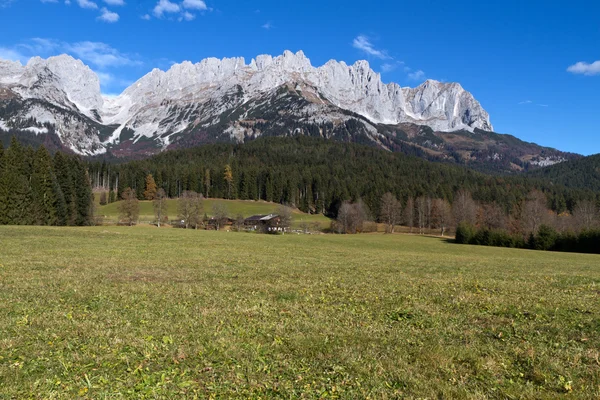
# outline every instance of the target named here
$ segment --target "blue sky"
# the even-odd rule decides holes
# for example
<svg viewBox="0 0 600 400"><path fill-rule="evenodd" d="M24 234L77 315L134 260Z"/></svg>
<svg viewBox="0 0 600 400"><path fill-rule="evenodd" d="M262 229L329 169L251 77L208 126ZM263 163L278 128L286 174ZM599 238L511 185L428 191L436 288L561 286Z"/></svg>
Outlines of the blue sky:
<svg viewBox="0 0 600 400"><path fill-rule="evenodd" d="M0 57L25 61L34 54L45 57L66 52L84 61L100 74L104 94L115 94L154 68L167 69L172 63L187 60L195 62L207 57L245 57L248 63L257 54L280 54L285 50L303 50L315 66L322 65L331 58L350 63L366 58L385 82L395 81L403 86L416 86L428 78L459 82L477 98L489 113L496 132L512 134L524 140L583 154L600 153L600 3L596 0L444 1L440 0L359 2L355 0L305 1L301 2L209 0L0 0Z"/></svg>

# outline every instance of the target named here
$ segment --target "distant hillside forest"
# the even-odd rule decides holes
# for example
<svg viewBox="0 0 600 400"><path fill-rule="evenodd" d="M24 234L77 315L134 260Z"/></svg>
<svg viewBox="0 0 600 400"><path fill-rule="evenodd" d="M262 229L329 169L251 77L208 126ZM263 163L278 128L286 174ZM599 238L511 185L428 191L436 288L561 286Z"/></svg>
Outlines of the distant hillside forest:
<svg viewBox="0 0 600 400"><path fill-rule="evenodd" d="M545 168L530 172L529 175L536 178L541 178L558 185L561 185L572 188L584 188L596 191L600 191L600 154L591 156L580 159L558 164Z"/></svg>
<svg viewBox="0 0 600 400"><path fill-rule="evenodd" d="M89 164L89 173L94 187L102 187L114 193L111 200L119 199L126 188L133 188L139 199L143 198L146 176L151 174L159 188L163 188L169 197L177 198L185 191L194 191L208 197L234 199L263 200L292 205L305 212L322 213L335 218L343 201L363 201L374 215L380 215L382 195L390 191L404 207L409 200L425 196L453 203L457 192L461 190L468 192L477 203L493 204L508 214L525 201L533 190L539 190L546 196L547 208L558 214L571 211L583 200L600 201L599 192L583 189L570 189L547 180L520 176L489 176L463 167L429 162L418 158L361 145L300 136L291 138L264 138L243 144L212 144L190 149L168 151L144 160L118 164L95 161Z"/></svg>
<svg viewBox="0 0 600 400"><path fill-rule="evenodd" d="M93 221L93 199L91 186L85 163L78 157L58 152L52 157L43 145L36 150L29 146L24 148L14 137L6 151L0 141L0 225L91 225Z"/></svg>

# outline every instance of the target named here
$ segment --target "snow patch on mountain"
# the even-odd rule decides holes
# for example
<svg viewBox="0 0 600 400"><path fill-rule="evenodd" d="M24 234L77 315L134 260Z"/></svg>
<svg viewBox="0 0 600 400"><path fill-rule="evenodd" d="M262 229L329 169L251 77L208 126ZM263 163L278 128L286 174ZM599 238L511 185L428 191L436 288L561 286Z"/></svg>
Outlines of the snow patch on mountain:
<svg viewBox="0 0 600 400"><path fill-rule="evenodd" d="M271 102L285 97L286 93L293 92L308 102L299 108L282 110L298 120L310 115L312 121L340 123L349 119L348 112L360 115L370 122L363 124L371 139L378 135L376 124L394 125L406 122L429 126L437 131L472 130L477 128L489 131L493 130L487 113L469 92L456 83L443 83L430 80L415 88L402 88L395 83L383 84L380 75L372 70L367 61L358 61L352 65L332 60L315 68L301 50L295 54L286 50L281 56L260 55L246 64L244 58L205 59L195 64L187 61L173 66L167 71L155 69L130 86L119 96L112 98L101 96L99 78L89 67L67 55L45 58L34 57L25 65L15 62L0 60L0 89L17 96L24 101L30 100L17 117L21 119L34 119L38 124L51 123L65 145L82 154L97 154L106 150L106 146L118 143L123 131L132 132L134 144L143 138L152 139L165 149L174 134L183 134L191 128L219 126L222 134L239 141L244 140L248 130L238 123L250 113L270 110ZM261 135L258 128L252 135ZM106 132L100 135L99 126Z"/></svg>

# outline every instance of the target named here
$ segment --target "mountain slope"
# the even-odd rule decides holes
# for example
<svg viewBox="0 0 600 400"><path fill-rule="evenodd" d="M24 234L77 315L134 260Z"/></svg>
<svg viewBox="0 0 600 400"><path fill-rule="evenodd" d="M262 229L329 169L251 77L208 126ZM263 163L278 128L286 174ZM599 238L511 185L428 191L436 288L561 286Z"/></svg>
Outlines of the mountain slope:
<svg viewBox="0 0 600 400"><path fill-rule="evenodd" d="M583 188L596 191L600 191L600 154L586 157L580 159L559 164L530 173L530 176L544 178L556 184L572 188Z"/></svg>
<svg viewBox="0 0 600 400"><path fill-rule="evenodd" d="M306 135L369 144L392 151L399 151L432 159L471 165L481 169L516 171L540 164L549 164L577 157L494 134L488 114L474 97L457 83L443 83L429 80L415 88L402 88L394 83L384 84L365 60L350 66L343 62L331 61L320 67L313 67L305 54L287 52L277 57L262 55L246 64L244 58L206 59L196 64L188 62L174 65L168 71L154 70L137 81L116 98L108 99L101 96L98 77L80 61L64 55L47 59L34 58L26 65L0 60L0 137L15 133L26 136L28 140L50 141L80 154L91 155L110 153L118 157L137 157L151 155L169 148L181 148L213 142L242 142L264 136Z"/></svg>

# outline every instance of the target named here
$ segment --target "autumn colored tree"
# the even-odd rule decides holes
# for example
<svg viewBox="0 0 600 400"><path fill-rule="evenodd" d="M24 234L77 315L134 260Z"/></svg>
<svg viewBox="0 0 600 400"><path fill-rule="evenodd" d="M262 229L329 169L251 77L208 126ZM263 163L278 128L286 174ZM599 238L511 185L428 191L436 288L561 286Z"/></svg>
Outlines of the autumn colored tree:
<svg viewBox="0 0 600 400"><path fill-rule="evenodd" d="M168 221L168 208L167 197L166 193L164 189L160 188L157 191L153 201L153 207L158 228L159 227L160 229L161 223Z"/></svg>
<svg viewBox="0 0 600 400"><path fill-rule="evenodd" d="M210 169L207 168L205 171L204 178L204 186L206 198L209 198L210 196L211 182L211 178Z"/></svg>
<svg viewBox="0 0 600 400"><path fill-rule="evenodd" d="M231 167L229 164L225 165L224 176L224 178L225 182L226 180L227 186L227 198L231 198L232 194L233 184L233 172Z"/></svg>
<svg viewBox="0 0 600 400"><path fill-rule="evenodd" d="M148 200L154 200L156 196L157 192L157 186L152 174L150 174L146 176L145 183L145 190L143 194L145 199Z"/></svg>

